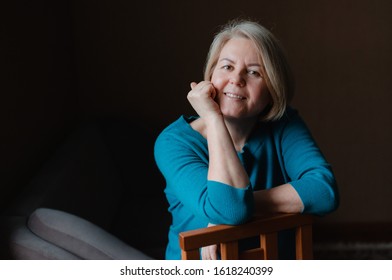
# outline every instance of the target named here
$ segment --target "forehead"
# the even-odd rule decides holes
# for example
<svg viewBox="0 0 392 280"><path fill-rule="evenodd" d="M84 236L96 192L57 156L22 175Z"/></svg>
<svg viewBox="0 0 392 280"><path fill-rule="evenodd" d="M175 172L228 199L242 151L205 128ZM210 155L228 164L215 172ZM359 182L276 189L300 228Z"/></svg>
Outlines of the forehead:
<svg viewBox="0 0 392 280"><path fill-rule="evenodd" d="M238 37L234 37L226 42L221 51L219 56L219 60L227 58L232 60L237 59L235 60L242 59L249 60L254 63L259 62L260 58L260 54L255 44L252 40L246 38Z"/></svg>

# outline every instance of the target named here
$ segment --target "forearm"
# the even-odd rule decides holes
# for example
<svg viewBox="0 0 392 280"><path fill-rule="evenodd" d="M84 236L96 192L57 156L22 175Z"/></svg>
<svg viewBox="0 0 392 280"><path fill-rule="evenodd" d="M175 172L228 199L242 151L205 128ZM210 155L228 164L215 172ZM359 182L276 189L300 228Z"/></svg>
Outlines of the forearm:
<svg viewBox="0 0 392 280"><path fill-rule="evenodd" d="M302 201L298 194L293 187L289 183L266 190L260 190L254 192L255 209L255 215L264 215L270 213L301 213L304 208Z"/></svg>
<svg viewBox="0 0 392 280"><path fill-rule="evenodd" d="M245 188L249 183L249 178L239 159L230 135L225 124L222 116L215 116L206 120L205 121L207 128L207 137L209 153L209 162L208 179L218 181L232 186L238 188Z"/></svg>

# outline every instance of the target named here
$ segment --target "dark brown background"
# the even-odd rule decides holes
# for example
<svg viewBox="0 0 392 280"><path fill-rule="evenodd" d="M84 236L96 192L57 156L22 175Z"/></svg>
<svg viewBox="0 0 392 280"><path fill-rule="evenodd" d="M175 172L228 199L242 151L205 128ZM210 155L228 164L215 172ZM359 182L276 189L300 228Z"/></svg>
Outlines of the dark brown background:
<svg viewBox="0 0 392 280"><path fill-rule="evenodd" d="M232 1L141 1L136 6L135 1L122 0L34 1L21 0L1 5L1 145L0 206L4 206L26 183L63 138L81 121L102 116L116 116L140 121L143 126L159 130L182 114L194 113L186 99L190 81L200 81L207 50L217 27L233 17L244 16L256 19L275 33L284 45L295 74L297 84L294 104L307 122L327 158L332 164L340 187L341 205L338 211L322 220L325 224L370 223L392 224L392 191L391 174L392 112L390 108L392 101L392 0L277 1L250 0Z"/></svg>

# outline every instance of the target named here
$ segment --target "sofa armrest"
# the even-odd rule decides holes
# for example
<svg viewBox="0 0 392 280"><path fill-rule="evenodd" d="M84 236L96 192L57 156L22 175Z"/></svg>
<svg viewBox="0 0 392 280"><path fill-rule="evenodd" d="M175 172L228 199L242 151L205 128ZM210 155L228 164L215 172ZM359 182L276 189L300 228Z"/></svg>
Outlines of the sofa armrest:
<svg viewBox="0 0 392 280"><path fill-rule="evenodd" d="M81 258L41 238L30 231L27 226L25 217L17 216L13 216L11 217L1 217L0 232L1 239L0 240L0 245L2 248L2 252L1 259L35 260L77 260Z"/></svg>
<svg viewBox="0 0 392 280"><path fill-rule="evenodd" d="M46 208L37 208L30 216L28 220L28 226L31 231L41 238L58 246L78 256L83 259L96 260L102 259L129 260L147 260L152 258L140 251L130 246L116 237L101 228L86 220L71 214L58 210Z"/></svg>

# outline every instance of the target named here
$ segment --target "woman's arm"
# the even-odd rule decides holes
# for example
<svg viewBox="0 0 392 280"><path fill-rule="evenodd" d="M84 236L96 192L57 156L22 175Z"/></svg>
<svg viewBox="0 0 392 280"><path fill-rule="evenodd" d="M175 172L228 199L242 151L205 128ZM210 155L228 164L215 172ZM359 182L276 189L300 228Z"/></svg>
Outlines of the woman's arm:
<svg viewBox="0 0 392 280"><path fill-rule="evenodd" d="M249 184L249 178L243 166L240 161L229 133L227 129L222 116L220 115L203 119L206 125L209 155L209 160L208 179L224 183L237 188L246 188Z"/></svg>
<svg viewBox="0 0 392 280"><path fill-rule="evenodd" d="M255 193L258 201L264 201L265 208L275 211L282 212L301 212L322 215L332 212L338 207L339 203L338 191L336 181L331 166L327 161L308 128L296 110L289 108L285 117L276 127L275 140L276 145L279 152L278 156L287 184L282 186L279 186L267 191L262 191ZM257 205L258 209L263 206Z"/></svg>
<svg viewBox="0 0 392 280"><path fill-rule="evenodd" d="M205 134L208 144L209 161L208 168L208 180L220 182L240 189L245 189L250 183L249 178L239 159L231 137L223 118L218 105L214 100L214 96L215 90L210 82L203 82L198 84L194 83L190 84L192 89L188 95L188 100L199 115L205 126ZM216 260L218 248L216 244L201 248L202 260ZM215 224L209 223L208 226L212 226Z"/></svg>
<svg viewBox="0 0 392 280"><path fill-rule="evenodd" d="M170 211L174 213L175 217L181 217L179 223L185 223L191 216L196 217L198 222L207 225L209 221L216 224L237 224L242 223L249 219L253 212L253 191L250 185L245 188L236 188L230 185L220 182L207 179L209 170L209 157L208 144L205 138L191 128L186 122L186 118L182 117L168 127L157 137L154 148L154 155L156 163L166 182L165 192L170 204Z"/></svg>
<svg viewBox="0 0 392 280"><path fill-rule="evenodd" d="M199 115L205 126L205 133L208 143L209 158L208 177L209 180L217 181L238 188L246 188L249 184L249 178L239 159L229 132L227 128L222 114L218 105L214 100L215 94L215 89L211 82L203 81L198 84L194 83L190 84L192 89L188 94L188 99L192 106Z"/></svg>
<svg viewBox="0 0 392 280"><path fill-rule="evenodd" d="M289 184L283 184L285 185L278 186L271 189L255 191L254 193L255 209L255 215L263 215L271 213L301 213L304 208L302 201L298 194L293 187Z"/></svg>

